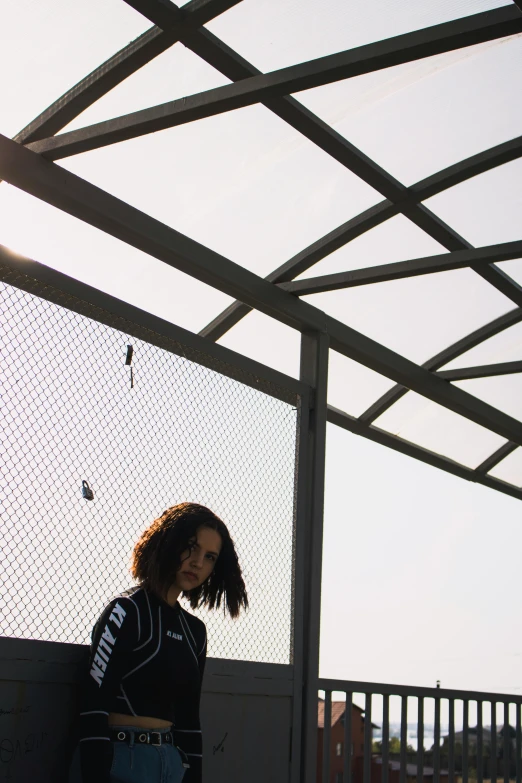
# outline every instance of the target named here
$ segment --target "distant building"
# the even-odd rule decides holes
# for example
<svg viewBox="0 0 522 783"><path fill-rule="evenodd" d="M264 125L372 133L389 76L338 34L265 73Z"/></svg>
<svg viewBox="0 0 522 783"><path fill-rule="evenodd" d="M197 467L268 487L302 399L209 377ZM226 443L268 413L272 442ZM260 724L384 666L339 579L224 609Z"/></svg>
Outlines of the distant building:
<svg viewBox="0 0 522 783"><path fill-rule="evenodd" d="M478 741L478 726L468 728L468 752L472 755L476 754ZM482 736L483 752L485 756L490 756L492 736L491 727L482 727ZM497 732L496 736L497 740L496 744L497 748L497 757L503 757L504 747L504 727L502 726ZM508 726L510 752L515 750L516 740L516 730L512 726ZM462 747L464 740L464 731L456 731L454 734L454 742L456 747ZM447 754L449 747L449 735L442 737L443 741L441 748L442 753Z"/></svg>
<svg viewBox="0 0 522 783"><path fill-rule="evenodd" d="M331 717L330 772L329 780L324 783L363 783L364 759L364 738L365 720L364 709L352 703L351 747L352 759L351 769L352 773L351 781L344 780L344 763L346 753L344 731L346 705L344 701L340 702L332 701ZM323 783L322 778L324 723L325 703L319 698L318 705L318 738L317 771L316 777L317 783ZM396 758L388 761L388 783L400 783L400 761ZM381 781L382 771L382 758L372 753L371 764L371 782ZM406 764L406 783L417 783L418 765L410 759ZM422 766L422 783L433 783L434 775L434 770L432 766ZM448 779L449 773L447 769L440 769L440 777L443 782ZM372 723L372 729L379 727ZM458 733L454 736L457 743ZM503 740L499 737L499 745Z"/></svg>
<svg viewBox="0 0 522 783"><path fill-rule="evenodd" d="M490 725L482 728L482 771L484 779L490 777L493 769L492 764L496 764L496 771L499 776L504 776L504 772L511 777L516 776L516 729L508 725L508 752L505 758L504 735L504 726L498 729L496 736L496 747L495 760L492 756L492 734ZM468 728L468 766L477 769L479 762L477 757L478 745L478 726ZM458 774L462 771L464 735L464 731L455 731L454 736L454 760L455 770ZM443 736L440 752L442 757L447 757L449 752L449 736Z"/></svg>
<svg viewBox="0 0 522 783"><path fill-rule="evenodd" d="M330 761L330 780L323 783L351 783L344 780L343 773L345 753L344 722L346 707L345 702L332 702ZM364 709L352 703L351 751L352 755L352 783L362 783L362 763L356 762L358 758L362 762L364 753ZM322 781L323 746L324 724L324 700L318 699L318 743L317 766L317 779L318 783ZM378 728L375 724L371 724L373 728Z"/></svg>

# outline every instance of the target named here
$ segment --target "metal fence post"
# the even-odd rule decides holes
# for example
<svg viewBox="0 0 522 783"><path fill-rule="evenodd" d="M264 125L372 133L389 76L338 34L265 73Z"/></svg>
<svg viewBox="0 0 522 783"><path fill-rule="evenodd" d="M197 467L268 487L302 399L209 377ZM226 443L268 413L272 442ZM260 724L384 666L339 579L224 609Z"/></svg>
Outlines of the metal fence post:
<svg viewBox="0 0 522 783"><path fill-rule="evenodd" d="M292 782L315 783L316 777L318 723L317 718L322 554L327 391L329 339L327 334L315 332L302 334L300 380L312 388L312 397L306 433L302 427L299 448L297 492L296 539L295 639L295 659L296 688L300 688L301 709L299 738L300 744L298 771L296 760L293 765Z"/></svg>

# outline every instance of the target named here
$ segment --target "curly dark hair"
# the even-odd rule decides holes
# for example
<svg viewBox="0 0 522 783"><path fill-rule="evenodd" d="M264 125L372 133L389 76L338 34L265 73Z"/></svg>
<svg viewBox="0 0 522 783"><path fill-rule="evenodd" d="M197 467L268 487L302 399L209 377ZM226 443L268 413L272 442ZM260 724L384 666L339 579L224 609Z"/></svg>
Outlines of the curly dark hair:
<svg viewBox="0 0 522 783"><path fill-rule="evenodd" d="M205 606L210 609L219 608L224 597L223 609L233 618L238 617L241 608L248 608L248 598L233 540L224 522L209 509L199 504L186 502L167 509L144 531L134 547L131 564L131 574L142 586L164 599L181 565L181 556L197 539L197 530L201 527L213 529L222 537L222 547L211 575L203 584L189 591L183 591L182 595L189 599L192 608Z"/></svg>

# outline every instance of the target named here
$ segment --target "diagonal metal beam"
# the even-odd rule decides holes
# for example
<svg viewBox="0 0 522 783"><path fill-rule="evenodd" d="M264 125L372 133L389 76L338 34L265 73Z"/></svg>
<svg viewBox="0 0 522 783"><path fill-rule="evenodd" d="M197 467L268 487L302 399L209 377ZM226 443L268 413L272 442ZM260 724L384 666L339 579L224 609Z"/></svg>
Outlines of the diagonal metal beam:
<svg viewBox="0 0 522 783"><path fill-rule="evenodd" d="M522 500L522 489L486 474L482 467L495 459L490 469L517 447L510 443L505 444L478 468L473 469L374 426L367 424L356 418L332 406L328 406L327 413L327 421L346 430L406 455L461 478L474 482L479 483L513 497Z"/></svg>
<svg viewBox="0 0 522 783"><path fill-rule="evenodd" d="M171 46L178 40L175 34L164 32L156 27L148 30L106 61L64 94L33 120L14 137L15 141L26 144L54 135L100 98L135 72Z"/></svg>
<svg viewBox="0 0 522 783"><path fill-rule="evenodd" d="M402 184L363 153L340 134L294 98L287 96L263 101L263 105L338 162L350 170L387 198L396 200L407 195L407 190ZM234 82L262 73L206 29L196 32L185 43L193 52Z"/></svg>
<svg viewBox="0 0 522 783"><path fill-rule="evenodd" d="M191 0L182 9L178 9L171 3L169 14L171 21L166 30L156 27L151 28L102 64L57 100L15 136L16 141L27 144L54 135L105 94L182 38L190 31L196 29L240 2L240 0Z"/></svg>
<svg viewBox="0 0 522 783"><path fill-rule="evenodd" d="M292 97L285 97L263 101L266 107L319 147L327 154L349 169L386 198L396 203L404 199L414 202L419 201L406 187L378 165L322 120ZM235 81L261 74L257 69L207 30L199 30L185 42L189 48L231 80ZM501 22L496 10L492 11L489 20L493 23ZM499 162L487 162L485 170L499 164ZM514 21L517 13L516 9L511 8L509 12ZM467 19L472 20L479 18L474 16Z"/></svg>
<svg viewBox="0 0 522 783"><path fill-rule="evenodd" d="M479 264L488 264L522 257L522 241L518 241L468 250L455 251L451 253L358 269L340 273L293 281L279 284L285 290L301 296L364 285L463 268Z"/></svg>
<svg viewBox="0 0 522 783"><path fill-rule="evenodd" d="M84 221L213 287L236 298L295 329L329 333L332 349L382 374L513 442L522 444L522 423L447 382L294 296L282 290L228 259L194 241L73 174L63 170L26 148L0 134L0 175L14 186Z"/></svg>
<svg viewBox="0 0 522 783"><path fill-rule="evenodd" d="M440 371L436 374L448 381L457 381L489 377L493 377L510 374L522 373L522 361L515 361L511 362L501 363L496 364Z"/></svg>
<svg viewBox="0 0 522 783"><path fill-rule="evenodd" d="M471 265L471 268L484 279L518 306L522 306L522 286L501 269L493 265L486 266L478 268L474 265Z"/></svg>
<svg viewBox="0 0 522 783"><path fill-rule="evenodd" d="M242 0L192 0L180 9L172 0L123 0L129 5L144 16L159 28L166 30L176 27L184 23L187 18L187 11L191 22L189 29L199 27L221 14Z"/></svg>
<svg viewBox="0 0 522 783"><path fill-rule="evenodd" d="M221 372L229 377L238 379L254 388L263 389L269 384L271 394L281 400L296 405L296 395L305 396L309 393L309 387L290 377L220 345L211 344L192 332L140 309L34 260L19 254L0 244L0 281L21 290L89 318L95 318L98 322L170 351L173 343L184 346L189 351L189 355L198 354L198 362L212 369L219 363Z"/></svg>
<svg viewBox="0 0 522 783"><path fill-rule="evenodd" d="M403 214L450 251L472 249L472 245L461 237L458 233L432 212L423 204L407 204L401 210ZM488 265L483 266L471 264L471 268L484 279L517 305L522 307L522 287L502 270L494 266Z"/></svg>
<svg viewBox="0 0 522 783"><path fill-rule="evenodd" d="M515 308L502 316L477 329L434 356L421 366L429 371L436 371L451 361L492 337L517 324L522 322L522 308ZM359 418L361 422L370 423L374 421L403 396L407 393L408 389L397 385L384 394L365 411Z"/></svg>
<svg viewBox="0 0 522 783"><path fill-rule="evenodd" d="M489 12L469 17L320 58L265 74L251 76L238 82L120 117L34 143L31 147L49 159L55 160L178 125L269 100L274 97L282 96L422 58L506 36L522 31L522 17L518 11L509 7L499 8L495 17ZM150 14L166 27L171 17L178 17L179 11L176 6L161 3L150 6L158 13ZM137 6L148 5L141 2L133 2Z"/></svg>

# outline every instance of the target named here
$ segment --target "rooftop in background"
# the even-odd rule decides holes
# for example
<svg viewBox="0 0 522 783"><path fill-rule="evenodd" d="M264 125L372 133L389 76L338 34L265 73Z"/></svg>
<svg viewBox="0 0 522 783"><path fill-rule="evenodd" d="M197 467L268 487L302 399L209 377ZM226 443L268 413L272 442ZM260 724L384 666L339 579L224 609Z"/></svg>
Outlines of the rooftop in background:
<svg viewBox="0 0 522 783"><path fill-rule="evenodd" d="M331 701L331 726L333 727L339 721L343 719L346 709L346 703L343 701ZM318 703L318 729L324 729L324 723L325 703L323 699L319 698ZM352 709L355 710L361 714L362 721L364 722L364 709L353 703L352 704ZM372 728L381 728L375 724L372 723Z"/></svg>

